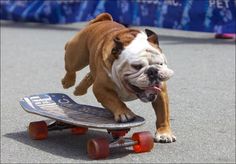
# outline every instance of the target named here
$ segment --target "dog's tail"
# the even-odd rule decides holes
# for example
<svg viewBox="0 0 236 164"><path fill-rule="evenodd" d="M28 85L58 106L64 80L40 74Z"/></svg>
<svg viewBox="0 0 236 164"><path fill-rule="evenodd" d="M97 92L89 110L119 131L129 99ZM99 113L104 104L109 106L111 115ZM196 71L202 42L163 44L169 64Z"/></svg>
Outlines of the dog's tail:
<svg viewBox="0 0 236 164"><path fill-rule="evenodd" d="M109 20L109 21L113 21L113 20L112 16L108 13L103 13L101 14L100 14L94 19L89 22L89 26L90 25L97 22Z"/></svg>
<svg viewBox="0 0 236 164"><path fill-rule="evenodd" d="M67 42L64 47L64 50L66 50L68 45L68 42Z"/></svg>

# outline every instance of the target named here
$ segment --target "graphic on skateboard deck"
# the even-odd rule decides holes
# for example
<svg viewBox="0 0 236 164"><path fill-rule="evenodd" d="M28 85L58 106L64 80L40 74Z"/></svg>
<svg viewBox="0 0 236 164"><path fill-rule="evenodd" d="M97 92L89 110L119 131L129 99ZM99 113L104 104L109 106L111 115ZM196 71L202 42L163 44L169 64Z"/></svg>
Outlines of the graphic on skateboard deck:
<svg viewBox="0 0 236 164"><path fill-rule="evenodd" d="M85 134L89 128L107 129L108 132L112 134L113 140L110 142L105 138L92 139L88 141L87 146L87 151L90 158L94 159L98 159L108 157L110 148L119 147L133 146L134 151L138 153L150 151L153 147L153 138L150 132L146 131L133 134L132 138L124 138L125 134L133 127L139 126L145 123L144 117L137 116L133 121L125 123L118 123L114 121L113 115L110 111L103 108L92 106L79 104L74 101L68 96L64 94L58 93L49 93L47 94L43 94L28 96L20 100L20 104L25 111L52 119L55 121L48 124L44 121L32 122L29 125L28 130L29 134L32 139L39 140L46 139L48 136L48 131L56 130L71 129L71 132L75 134Z"/></svg>

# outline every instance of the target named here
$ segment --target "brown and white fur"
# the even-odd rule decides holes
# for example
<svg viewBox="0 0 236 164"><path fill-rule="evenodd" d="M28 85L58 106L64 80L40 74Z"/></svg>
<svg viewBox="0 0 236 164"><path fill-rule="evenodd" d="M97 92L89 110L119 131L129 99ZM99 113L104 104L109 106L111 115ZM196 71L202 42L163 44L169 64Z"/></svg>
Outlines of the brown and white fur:
<svg viewBox="0 0 236 164"><path fill-rule="evenodd" d="M145 102L151 102L156 114L156 133L155 140L158 142L173 142L176 140L175 136L171 132L169 116L169 106L166 82L172 75L173 71L168 68L167 65L166 59L159 46L157 35L149 29L144 32L139 30L127 28L113 20L110 14L104 13L99 15L88 24L85 28L80 31L69 41L65 44L65 68L66 72L65 76L62 80L63 88L69 88L75 84L76 76L76 72L89 65L90 70L81 82L76 87L74 93L76 95L82 95L86 93L88 88L93 84L93 92L97 99L104 107L112 112L116 121L119 122L125 122L133 120L135 118L135 114L127 107L124 101L130 101L138 98Z"/></svg>

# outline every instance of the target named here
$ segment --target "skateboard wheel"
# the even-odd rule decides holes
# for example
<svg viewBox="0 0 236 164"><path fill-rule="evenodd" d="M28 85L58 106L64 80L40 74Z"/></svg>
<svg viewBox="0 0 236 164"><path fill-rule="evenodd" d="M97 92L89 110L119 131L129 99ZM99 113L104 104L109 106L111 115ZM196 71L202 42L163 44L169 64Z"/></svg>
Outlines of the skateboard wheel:
<svg viewBox="0 0 236 164"><path fill-rule="evenodd" d="M73 127L75 128L71 128L71 133L74 134L80 135L85 134L88 130L88 128L80 127Z"/></svg>
<svg viewBox="0 0 236 164"><path fill-rule="evenodd" d="M132 139L133 140L138 142L137 144L133 146L133 149L135 153L149 152L153 147L154 145L154 141L151 133L147 131L143 132L141 132L135 133L133 134Z"/></svg>
<svg viewBox="0 0 236 164"><path fill-rule="evenodd" d="M107 139L105 138L99 138L97 139L92 139L88 141L87 146L87 151L89 158L94 159L100 159L105 158L109 156L109 143Z"/></svg>
<svg viewBox="0 0 236 164"><path fill-rule="evenodd" d="M48 136L48 130L47 125L45 121L40 121L36 122L32 122L29 124L28 131L31 138L35 140L42 140L47 138Z"/></svg>

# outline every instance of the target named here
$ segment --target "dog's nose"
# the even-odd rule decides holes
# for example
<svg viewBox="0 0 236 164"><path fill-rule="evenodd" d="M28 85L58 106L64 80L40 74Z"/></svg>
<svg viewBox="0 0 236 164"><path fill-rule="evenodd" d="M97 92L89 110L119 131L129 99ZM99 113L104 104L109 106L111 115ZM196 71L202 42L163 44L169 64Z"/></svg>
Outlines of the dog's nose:
<svg viewBox="0 0 236 164"><path fill-rule="evenodd" d="M147 69L146 73L150 81L153 81L157 79L158 77L158 69L153 67L151 67Z"/></svg>

